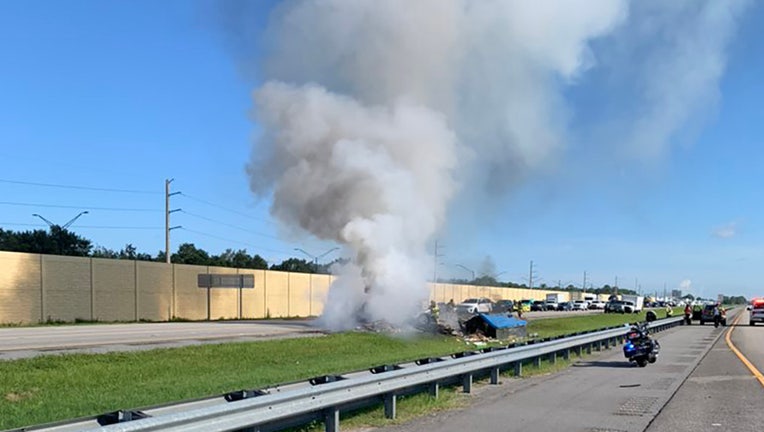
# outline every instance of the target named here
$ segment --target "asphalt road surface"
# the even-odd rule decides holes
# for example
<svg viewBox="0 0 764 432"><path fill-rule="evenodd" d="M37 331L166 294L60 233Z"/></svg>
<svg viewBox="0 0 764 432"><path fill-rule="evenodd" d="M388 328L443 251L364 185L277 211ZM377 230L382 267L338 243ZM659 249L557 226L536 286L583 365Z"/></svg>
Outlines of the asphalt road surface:
<svg viewBox="0 0 764 432"><path fill-rule="evenodd" d="M160 347L176 347L196 344L259 340L276 338L301 337L322 334L320 330L312 326L311 321L285 320L271 320L269 321L229 321L205 322L148 323L30 327L14 328L0 328L0 360L6 360L30 357L38 355L67 352L83 352L98 353L111 351L142 350Z"/></svg>
<svg viewBox="0 0 764 432"><path fill-rule="evenodd" d="M647 430L651 432L700 431L761 431L764 427L764 387L752 374L728 347L723 337L717 343L681 387L672 399L655 419ZM734 327L730 340L759 371L764 370L764 326L760 325L753 327L748 326L748 313L744 311L741 315L740 325ZM699 328L687 328L691 332L704 332Z"/></svg>
<svg viewBox="0 0 764 432"><path fill-rule="evenodd" d="M423 432L427 431L462 432L466 430L491 432L524 431L616 432L651 431L727 431L762 430L764 406L764 390L735 356L726 347L723 336L725 328L694 325L678 327L656 335L662 347L658 362L641 369L625 362L620 347L590 357L557 374L523 379L505 378L500 386L481 386L467 408L419 419L402 425L380 429L379 432ZM747 340L751 331L760 338L764 331L763 326L759 328L736 328L733 339ZM755 344L758 339L752 339L747 343ZM716 404L717 400L724 400L725 404Z"/></svg>

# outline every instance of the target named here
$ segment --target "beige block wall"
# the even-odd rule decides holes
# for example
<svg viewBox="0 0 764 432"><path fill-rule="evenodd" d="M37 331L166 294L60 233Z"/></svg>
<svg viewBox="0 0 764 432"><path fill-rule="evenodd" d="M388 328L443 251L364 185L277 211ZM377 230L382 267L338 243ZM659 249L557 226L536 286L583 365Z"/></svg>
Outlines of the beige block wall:
<svg viewBox="0 0 764 432"><path fill-rule="evenodd" d="M176 317L185 319L200 320L207 318L207 294L206 289L198 288L198 273L207 274L207 266L183 265L173 265L175 286L175 296L174 300Z"/></svg>
<svg viewBox="0 0 764 432"><path fill-rule="evenodd" d="M86 258L48 255L42 255L42 262L43 275L42 280L43 302L43 320L50 319L54 320L73 321L77 319L92 319L91 308L91 284L90 259Z"/></svg>
<svg viewBox="0 0 764 432"><path fill-rule="evenodd" d="M265 305L265 292L264 288L265 282L265 270L261 270L239 269L239 274L246 274L254 276L254 289L246 289L242 290L242 312L243 318L264 318L266 314Z"/></svg>
<svg viewBox="0 0 764 432"><path fill-rule="evenodd" d="M173 270L171 264L137 261L137 270L138 307L139 315L139 319L155 321L163 321L170 320L173 315L173 306L172 302L173 294Z"/></svg>
<svg viewBox="0 0 764 432"><path fill-rule="evenodd" d="M324 309L324 305L331 285L335 279L335 277L330 275L313 275L313 286L311 298L311 316L318 316L322 314Z"/></svg>
<svg viewBox="0 0 764 432"><path fill-rule="evenodd" d="M210 288L210 299L211 319L230 319L239 318L239 298L240 290L237 288ZM213 267L209 267L208 270L210 274L237 274L238 270L235 268ZM206 289L199 289L202 291L206 293Z"/></svg>
<svg viewBox="0 0 764 432"><path fill-rule="evenodd" d="M285 317L289 316L289 309L288 304L289 300L290 282L289 277L291 273L276 271L267 271L265 277L265 284L264 284L266 304L266 316L274 317Z"/></svg>
<svg viewBox="0 0 764 432"><path fill-rule="evenodd" d="M92 266L93 302L93 308L92 319L100 321L128 321L137 320L136 297L136 266L134 261L95 258L90 261Z"/></svg>
<svg viewBox="0 0 764 432"><path fill-rule="evenodd" d="M0 322L34 323L49 318L59 320L72 321L77 318L107 321L144 319L162 321L173 316L201 321L207 318L207 289L197 288L197 275L210 273L251 274L255 276L255 288L240 290L217 288L210 291L211 318L252 318L321 315L333 277L329 275L311 275L262 270L237 269L158 263L0 252ZM447 302L452 299L458 303L469 297L488 297L494 300L503 299L519 300L526 299L543 300L550 290L484 287L438 283L429 285L431 298L438 302ZM574 298L578 293L560 292L567 299Z"/></svg>
<svg viewBox="0 0 764 432"><path fill-rule="evenodd" d="M313 279L311 274L299 273L289 273L289 286L290 288L288 298L288 316L309 316L311 309L310 301L311 297Z"/></svg>
<svg viewBox="0 0 764 432"><path fill-rule="evenodd" d="M35 254L0 252L0 323L34 323L42 320L41 271L41 265L40 256Z"/></svg>

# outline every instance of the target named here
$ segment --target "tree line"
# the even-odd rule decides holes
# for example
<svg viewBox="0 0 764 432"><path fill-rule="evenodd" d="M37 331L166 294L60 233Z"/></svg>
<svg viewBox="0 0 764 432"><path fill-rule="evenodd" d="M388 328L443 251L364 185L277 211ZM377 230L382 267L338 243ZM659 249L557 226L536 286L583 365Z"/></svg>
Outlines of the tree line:
<svg viewBox="0 0 764 432"><path fill-rule="evenodd" d="M54 224L49 230L14 231L0 228L0 250L6 251L86 257L163 262L167 261L165 251L159 251L154 255L138 251L134 245L128 244L118 251L101 246L94 246L92 241ZM301 258L289 258L279 263L270 264L258 254L251 255L244 249L228 249L216 255L196 247L193 243L184 243L179 245L177 251L171 254L171 263L224 267L286 271L291 272L330 274L330 267L341 259L325 264L318 264Z"/></svg>
<svg viewBox="0 0 764 432"><path fill-rule="evenodd" d="M128 244L118 251L99 246L94 246L92 241L57 225L52 225L49 231L44 230L18 231L0 229L0 250L15 252L131 260L166 262L165 251L159 251L154 255L138 251L134 245ZM270 264L258 254L251 255L244 249L228 249L216 255L196 247L193 243L184 243L179 245L177 251L171 254L171 263L253 269L273 270L302 273L330 274L331 266L337 263L346 263L347 259L339 258L325 264L320 264L300 258L288 258L279 263ZM458 279L439 280L439 282L484 286L515 288L530 288L525 284L510 282L501 282L489 275L482 275L472 280ZM638 294L634 290L618 288L606 284L601 287L591 287L585 291L595 294L614 294L616 291L621 294ZM570 284L566 286L552 286L542 283L531 288L546 290L581 291L580 287ZM746 304L746 298L740 297L725 297L725 304Z"/></svg>

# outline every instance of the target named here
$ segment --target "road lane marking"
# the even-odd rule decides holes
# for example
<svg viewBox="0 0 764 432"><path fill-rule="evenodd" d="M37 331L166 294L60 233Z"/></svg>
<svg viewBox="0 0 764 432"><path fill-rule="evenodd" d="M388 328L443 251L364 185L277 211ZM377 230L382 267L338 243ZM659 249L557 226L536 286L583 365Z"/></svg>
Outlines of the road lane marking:
<svg viewBox="0 0 764 432"><path fill-rule="evenodd" d="M725 339L728 346L732 351L758 380L763 387L764 385L764 376L737 348L731 341L731 335L735 327L742 316L742 313L738 313L736 318L733 324L727 332Z"/></svg>

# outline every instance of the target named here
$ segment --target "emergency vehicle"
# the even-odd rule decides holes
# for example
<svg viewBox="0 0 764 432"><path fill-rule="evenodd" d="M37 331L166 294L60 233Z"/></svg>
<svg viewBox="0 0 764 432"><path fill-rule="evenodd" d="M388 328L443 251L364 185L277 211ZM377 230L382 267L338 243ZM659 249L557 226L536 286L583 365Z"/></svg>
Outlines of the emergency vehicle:
<svg viewBox="0 0 764 432"><path fill-rule="evenodd" d="M756 298L751 301L751 307L749 321L749 325L753 326L757 322L764 322L764 298Z"/></svg>

